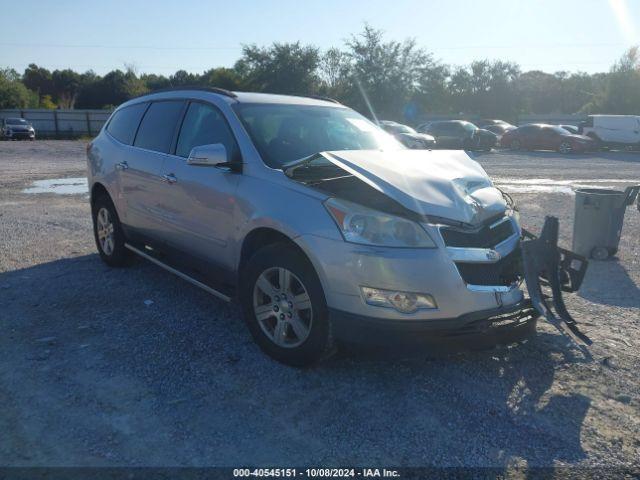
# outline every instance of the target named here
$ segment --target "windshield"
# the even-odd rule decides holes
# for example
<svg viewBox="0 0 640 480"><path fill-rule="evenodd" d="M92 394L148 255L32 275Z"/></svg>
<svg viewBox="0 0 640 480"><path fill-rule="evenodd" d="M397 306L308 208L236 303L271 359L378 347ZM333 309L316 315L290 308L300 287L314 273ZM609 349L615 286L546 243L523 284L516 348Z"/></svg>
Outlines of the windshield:
<svg viewBox="0 0 640 480"><path fill-rule="evenodd" d="M553 131L558 134L562 135L566 135L572 132L570 132L559 126L554 126L550 127L547 127L548 129Z"/></svg>
<svg viewBox="0 0 640 480"><path fill-rule="evenodd" d="M460 122L464 129L470 132L473 132L479 128L475 125L469 122Z"/></svg>
<svg viewBox="0 0 640 480"><path fill-rule="evenodd" d="M414 129L406 125L400 124L384 124L383 127L385 130L396 133L406 133L413 134L418 133Z"/></svg>
<svg viewBox="0 0 640 480"><path fill-rule="evenodd" d="M9 118L5 120L8 125L28 125L28 122L25 120L21 118Z"/></svg>
<svg viewBox="0 0 640 480"><path fill-rule="evenodd" d="M384 150L405 148L391 136L365 118L354 111L346 108L322 106L265 104L239 104L232 105L266 164L273 168L281 168L285 164L323 151L344 150L364 150L369 149Z"/></svg>

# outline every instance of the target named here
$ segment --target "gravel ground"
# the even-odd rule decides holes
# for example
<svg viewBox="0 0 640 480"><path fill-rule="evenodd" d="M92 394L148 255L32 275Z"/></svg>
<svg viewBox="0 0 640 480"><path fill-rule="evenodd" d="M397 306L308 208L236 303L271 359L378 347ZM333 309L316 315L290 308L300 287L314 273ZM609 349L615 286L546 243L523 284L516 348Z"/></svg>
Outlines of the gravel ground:
<svg viewBox="0 0 640 480"><path fill-rule="evenodd" d="M408 355L347 350L314 369L296 370L271 361L258 350L241 321L239 307L222 302L149 263L139 260L129 269L110 269L99 261L92 239L87 195L21 194L35 180L84 176L84 143L70 141L0 142L0 442L0 466L240 466L245 465L384 466L554 466L619 467L639 464L640 452L640 243L640 212L628 208L619 254L614 260L591 263L582 292L567 296L567 304L594 341L591 361L543 321L536 337L524 344L482 352L434 356L426 352ZM524 226L536 232L548 213L560 217L563 245L570 246L573 200L566 187L603 180L619 187L640 180L640 155L623 153L563 156L550 153L514 154L497 152L476 157L493 177L508 188L520 206Z"/></svg>

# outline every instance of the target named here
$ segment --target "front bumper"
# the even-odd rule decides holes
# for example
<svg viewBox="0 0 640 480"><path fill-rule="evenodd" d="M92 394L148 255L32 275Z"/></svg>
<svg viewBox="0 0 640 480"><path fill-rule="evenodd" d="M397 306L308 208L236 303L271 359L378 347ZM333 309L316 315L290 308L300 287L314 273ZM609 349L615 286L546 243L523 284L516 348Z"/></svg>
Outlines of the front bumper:
<svg viewBox="0 0 640 480"><path fill-rule="evenodd" d="M548 217L539 239L526 231L527 240L520 239L522 233L516 221L509 217L515 231L492 248L451 247L451 243L462 245L467 239L451 233L445 236L429 231L439 248L431 249L396 249L369 247L315 236L300 237L309 249L321 258L321 262L312 260L323 285L335 335L342 340L370 343L387 343L408 336L414 340L441 339L460 340L462 336L483 337L490 343L504 343L497 338L511 332L504 341L514 341L531 333L541 313L555 326L567 326L574 335L577 331L576 323L567 312L560 291L577 291L587 268L585 259L557 247L557 219ZM398 291L424 293L436 298L437 308L419 310L413 313L402 313L392 308L369 305L362 296L360 286ZM516 279L525 279L532 299L525 299L523 292L511 277L513 264L518 270ZM487 227L498 232L506 224L501 220ZM551 286L552 296L543 294L542 286ZM485 284L470 284L469 279L486 280ZM487 241L491 240L484 228L479 231ZM487 253L496 254L494 259L486 257ZM475 271L463 267L478 267ZM580 264L577 270L572 266ZM505 322L504 315L510 316Z"/></svg>
<svg viewBox="0 0 640 480"><path fill-rule="evenodd" d="M8 139L28 139L35 138L35 132L31 131L12 131L11 133L5 132L4 136Z"/></svg>
<svg viewBox="0 0 640 480"><path fill-rule="evenodd" d="M540 315L529 300L523 300L513 305L469 313L455 318L403 322L374 318L351 314L334 309L330 310L330 317L335 338L344 342L373 345L403 344L407 345L416 344L423 345L433 343L439 346L450 344L461 346L468 344L474 348L480 348L520 341L535 333L537 320Z"/></svg>

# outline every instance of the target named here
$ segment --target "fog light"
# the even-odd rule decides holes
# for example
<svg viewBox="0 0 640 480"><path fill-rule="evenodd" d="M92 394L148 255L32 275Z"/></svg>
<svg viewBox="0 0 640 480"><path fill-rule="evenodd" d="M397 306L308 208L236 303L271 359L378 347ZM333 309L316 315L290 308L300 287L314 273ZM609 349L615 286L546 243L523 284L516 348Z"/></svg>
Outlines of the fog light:
<svg viewBox="0 0 640 480"><path fill-rule="evenodd" d="M370 305L393 308L402 313L412 313L420 309L433 309L437 308L435 300L431 295L422 293L406 292L399 291L378 289L367 287L361 287L362 293L366 303Z"/></svg>

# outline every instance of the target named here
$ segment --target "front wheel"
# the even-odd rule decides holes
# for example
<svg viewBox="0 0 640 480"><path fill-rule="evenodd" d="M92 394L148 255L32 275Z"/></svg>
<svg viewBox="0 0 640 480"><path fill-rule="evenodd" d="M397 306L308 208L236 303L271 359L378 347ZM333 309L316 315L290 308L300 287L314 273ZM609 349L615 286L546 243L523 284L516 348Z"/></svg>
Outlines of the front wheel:
<svg viewBox="0 0 640 480"><path fill-rule="evenodd" d="M511 150L517 151L521 150L522 146L520 141L516 139L511 142L510 147Z"/></svg>
<svg viewBox="0 0 640 480"><path fill-rule="evenodd" d="M240 291L240 298L246 323L254 339L264 352L276 360L289 365L301 367L311 365L328 356L333 350L330 320L323 290L318 277L309 260L296 248L284 243L278 243L259 250L249 261L243 272Z"/></svg>
<svg viewBox="0 0 640 480"><path fill-rule="evenodd" d="M563 142L558 146L558 151L563 154L567 154L572 152L573 148L570 142Z"/></svg>

